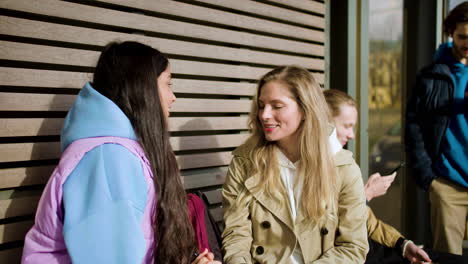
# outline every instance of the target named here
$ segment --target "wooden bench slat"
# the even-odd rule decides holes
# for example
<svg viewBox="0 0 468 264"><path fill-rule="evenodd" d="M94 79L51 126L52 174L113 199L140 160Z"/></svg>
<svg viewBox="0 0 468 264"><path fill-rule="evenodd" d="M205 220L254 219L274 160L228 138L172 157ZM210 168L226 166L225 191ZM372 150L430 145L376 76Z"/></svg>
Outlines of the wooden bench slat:
<svg viewBox="0 0 468 264"><path fill-rule="evenodd" d="M27 215L35 213L40 196L34 196L32 197L18 198L6 200L0 200L0 219L17 216ZM218 207L210 210L215 218L222 220L222 207ZM221 214L221 218L219 218L219 214ZM215 220L218 221L220 220Z"/></svg>
<svg viewBox="0 0 468 264"><path fill-rule="evenodd" d="M75 99L77 95L45 94L19 93L0 93L0 111L68 111ZM178 98L174 104L172 105L171 112L206 112L229 113L248 113L251 105L251 100L239 100L217 99L200 99Z"/></svg>
<svg viewBox="0 0 468 264"><path fill-rule="evenodd" d="M4 41L0 41L0 59L21 61L26 62L33 62L54 64L89 67L95 67L101 52L76 49L39 45ZM257 80L264 74L272 68L257 67L238 65L234 65L213 63L190 61L171 59L171 73L219 77L236 78Z"/></svg>
<svg viewBox="0 0 468 264"><path fill-rule="evenodd" d="M0 67L0 85L11 86L55 88L72 88L81 89L85 83L92 80L93 74L89 73L64 71L58 71L20 68ZM210 81L202 80L182 79L172 78L174 92L179 93L206 94L253 96L256 90L256 83L240 82ZM324 73L312 73L319 83L323 83L324 77Z"/></svg>
<svg viewBox="0 0 468 264"><path fill-rule="evenodd" d="M77 95L50 94L42 94L20 93L0 93L0 111L68 111L75 99Z"/></svg>
<svg viewBox="0 0 468 264"><path fill-rule="evenodd" d="M207 153L199 154L183 155L175 156L181 169L190 169L208 167L221 166L228 165L232 159L232 155L230 151L223 152Z"/></svg>
<svg viewBox="0 0 468 264"><path fill-rule="evenodd" d="M80 72L59 71L17 68L0 67L0 85L11 86L55 88L72 88L81 89L85 83L92 80L93 74ZM244 82L233 82L211 81L183 79L172 78L173 91L177 93L208 94L252 96L255 92L257 84Z"/></svg>
<svg viewBox="0 0 468 264"><path fill-rule="evenodd" d="M223 221L223 213L224 211L222 207L218 207L210 209L210 211L215 221L218 222Z"/></svg>
<svg viewBox="0 0 468 264"><path fill-rule="evenodd" d="M45 22L19 18L0 16L0 34L49 40L92 45L103 46L112 41L121 40L131 40L141 42L159 49L165 53L207 58L245 62L276 65L280 62L283 64L293 64L300 65L309 69L324 70L324 60L297 56L258 51L240 48L235 48L169 39L108 31ZM324 56L324 49L319 47L309 54L311 55Z"/></svg>
<svg viewBox="0 0 468 264"><path fill-rule="evenodd" d="M56 166L54 164L49 166L42 166L28 167L4 169L0 169L0 188L10 188L33 185L46 184L49 178ZM199 169L191 170L182 172L182 176L181 176L185 189L192 189L220 185L224 183L225 178L227 171L227 167L215 167L217 168Z"/></svg>
<svg viewBox="0 0 468 264"><path fill-rule="evenodd" d="M218 168L213 168L193 170L187 171L182 172L182 178L184 185L185 189L194 189L204 187L208 187L212 186L221 185L224 183L227 172L227 167L216 167Z"/></svg>
<svg viewBox="0 0 468 264"><path fill-rule="evenodd" d="M4 119L0 118L0 137L7 137L30 136L53 136L60 135L61 129L63 125L64 118L8 118Z"/></svg>
<svg viewBox="0 0 468 264"><path fill-rule="evenodd" d="M35 196L31 196L15 198L12 199L0 200L0 219L8 218L13 217L34 214L38 204L40 197L39 195ZM224 183L227 167L211 169L204 169L208 172L182 176L182 180L186 189L191 189L203 187L210 186L220 185ZM219 196L221 194L209 194L212 199L213 203L218 203L220 198L215 196ZM0 229L0 236L1 234L1 227ZM218 193L220 190L218 188Z"/></svg>
<svg viewBox="0 0 468 264"><path fill-rule="evenodd" d="M63 118L0 118L0 137L33 136L55 136L60 135L64 120ZM180 131L197 131L220 130L243 130L247 129L247 116L229 117L169 117L169 128L171 132Z"/></svg>
<svg viewBox="0 0 468 264"><path fill-rule="evenodd" d="M22 186L45 184L48 180L50 176L55 168L55 164L51 166L46 166L26 167L18 168L0 169L0 188L12 188Z"/></svg>
<svg viewBox="0 0 468 264"><path fill-rule="evenodd" d="M326 4L315 1L292 0L291 0L266 0L266 1L274 3L280 3L278 4L288 5L292 7L301 9L305 11L318 13L321 14L325 14L325 5Z"/></svg>
<svg viewBox="0 0 468 264"><path fill-rule="evenodd" d="M19 161L38 160L57 159L61 155L60 146L60 142L42 142L38 143L18 143L4 144L0 144L0 162L14 162Z"/></svg>
<svg viewBox="0 0 468 264"><path fill-rule="evenodd" d="M227 134L225 135L196 136L174 137L170 138L171 145L174 151L183 150L210 149L221 148L236 147L240 145L248 138L249 134Z"/></svg>
<svg viewBox="0 0 468 264"><path fill-rule="evenodd" d="M91 81L93 74L85 72L56 71L50 70L26 69L20 68L0 67L0 85L9 86L34 87L61 88L74 88L81 89L85 83Z"/></svg>
<svg viewBox="0 0 468 264"><path fill-rule="evenodd" d="M61 156L60 146L60 142L38 142L36 143L20 143L0 144L0 162L9 162L33 160L38 160L57 159ZM171 137L170 141L174 151L184 150L209 149L233 147L236 147L240 145L246 140L249 135L247 134L229 134L225 135L196 136L178 137Z"/></svg>
<svg viewBox="0 0 468 264"><path fill-rule="evenodd" d="M222 201L222 189L215 189L217 190L213 190L204 192L208 200L209 204L214 204L221 203Z"/></svg>
<svg viewBox="0 0 468 264"><path fill-rule="evenodd" d="M27 0L2 0L2 7L6 9L21 11L50 16L88 22L134 29L138 31L142 31L157 32L195 38L211 40L265 48L288 51L305 54L313 54L313 50L321 46L308 43L277 38L232 30L218 28L190 23L171 20L118 11L68 2L51 0L43 0L32 3Z"/></svg>
<svg viewBox="0 0 468 264"><path fill-rule="evenodd" d="M38 196L34 196L30 197L24 197L4 200L0 200L0 219L26 215L34 214L38 204L40 197Z"/></svg>
<svg viewBox="0 0 468 264"><path fill-rule="evenodd" d="M13 223L0 225L0 244L9 242L16 241L24 240L24 238L26 234L33 225L35 221L21 221L23 222L19 222Z"/></svg>
<svg viewBox="0 0 468 264"><path fill-rule="evenodd" d="M245 116L240 116L236 117L169 117L169 127L170 131L193 131L216 130L243 130L248 129L247 122L249 117Z"/></svg>
<svg viewBox="0 0 468 264"><path fill-rule="evenodd" d="M323 32L271 21L232 13L218 10L184 3L174 2L169 2L165 0L152 0L148 1L136 0L99 0L99 2L109 3L129 7L139 8L139 9L158 12L173 15L221 24L272 33L287 36L313 41L324 42L324 36ZM314 24L319 27L323 28L325 24L323 18L304 14L304 16L311 18L310 24ZM252 2L248 2L240 3L240 1L231 1L231 3L239 2L238 5L243 5L251 7ZM263 5L264 9L268 9L271 7Z"/></svg>
<svg viewBox="0 0 468 264"><path fill-rule="evenodd" d="M204 0L201 2L204 2L219 6L225 7L247 12L280 19L287 21L289 21L307 26L311 26L319 28L325 28L325 19L321 17L308 14L266 4L247 0L238 0L234 1L226 0ZM306 10L321 14L325 13L324 5L319 3L308 3L304 4L301 2L311 2L300 0L296 3L288 2L291 6L304 9L305 5ZM282 0L278 1L280 3L285 4L286 2Z"/></svg>

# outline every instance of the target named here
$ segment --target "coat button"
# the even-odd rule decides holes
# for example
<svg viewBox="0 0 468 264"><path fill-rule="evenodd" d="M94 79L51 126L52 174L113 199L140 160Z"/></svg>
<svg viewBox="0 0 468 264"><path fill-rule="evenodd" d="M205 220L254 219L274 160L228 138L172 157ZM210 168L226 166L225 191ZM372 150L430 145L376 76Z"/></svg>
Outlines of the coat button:
<svg viewBox="0 0 468 264"><path fill-rule="evenodd" d="M261 224L262 227L266 229L270 228L271 226L270 222L268 221L263 221Z"/></svg>
<svg viewBox="0 0 468 264"><path fill-rule="evenodd" d="M327 228L323 227L322 227L320 231L321 235L323 236L328 234L328 232Z"/></svg>
<svg viewBox="0 0 468 264"><path fill-rule="evenodd" d="M256 253L260 255L264 253L264 248L262 246L258 246L256 249Z"/></svg>

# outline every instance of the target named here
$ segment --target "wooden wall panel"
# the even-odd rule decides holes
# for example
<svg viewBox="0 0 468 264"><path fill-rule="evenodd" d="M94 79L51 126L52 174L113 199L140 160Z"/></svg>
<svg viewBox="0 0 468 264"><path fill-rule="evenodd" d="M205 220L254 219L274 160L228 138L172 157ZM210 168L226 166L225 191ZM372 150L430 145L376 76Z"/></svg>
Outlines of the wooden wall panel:
<svg viewBox="0 0 468 264"><path fill-rule="evenodd" d="M221 190L231 158L231 152L249 136L247 122L253 96L256 90L256 81L265 73L279 65L293 64L308 68L320 83L324 82L325 60L325 6L322 1L284 0L255 1L251 0L175 0L99 0L93 1L71 0L64 1L54 0L2 0L0 19L0 263L19 263L24 235L33 223L33 218L41 192L58 161L60 154L59 138L65 115L82 87L94 77L92 73L101 50L108 42L129 40L138 41L159 49L169 57L173 76L173 89L177 97L169 122L171 141L181 172L182 180L187 191L201 190L208 196L210 211L218 221L222 221Z"/></svg>

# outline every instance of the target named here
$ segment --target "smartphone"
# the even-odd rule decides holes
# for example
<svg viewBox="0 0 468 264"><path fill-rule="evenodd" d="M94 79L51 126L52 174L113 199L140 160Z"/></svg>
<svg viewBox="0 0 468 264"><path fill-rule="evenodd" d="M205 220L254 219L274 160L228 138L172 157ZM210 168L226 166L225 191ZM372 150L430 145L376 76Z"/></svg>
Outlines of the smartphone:
<svg viewBox="0 0 468 264"><path fill-rule="evenodd" d="M405 166L405 162L400 162L399 165L398 165L388 174L386 175L391 175L395 172L396 172L401 168Z"/></svg>

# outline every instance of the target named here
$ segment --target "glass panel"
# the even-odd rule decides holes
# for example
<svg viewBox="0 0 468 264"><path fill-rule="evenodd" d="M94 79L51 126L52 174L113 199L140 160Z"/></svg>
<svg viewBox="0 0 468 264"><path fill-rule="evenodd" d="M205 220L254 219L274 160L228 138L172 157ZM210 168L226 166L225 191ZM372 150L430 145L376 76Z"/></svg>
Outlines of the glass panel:
<svg viewBox="0 0 468 264"><path fill-rule="evenodd" d="M467 0L448 0L449 6L448 11L449 11L455 7L456 6L464 2L465 1Z"/></svg>
<svg viewBox="0 0 468 264"><path fill-rule="evenodd" d="M369 140L369 170L370 174L378 172L382 175L386 175L402 161L403 147L401 143L401 101L402 91L401 87L402 67L403 0L370 0L369 5L369 88L368 92L369 118L368 128ZM398 175L392 186L384 196L372 200L370 204L376 214L385 221L397 228L401 226L400 214L401 210L401 181Z"/></svg>

